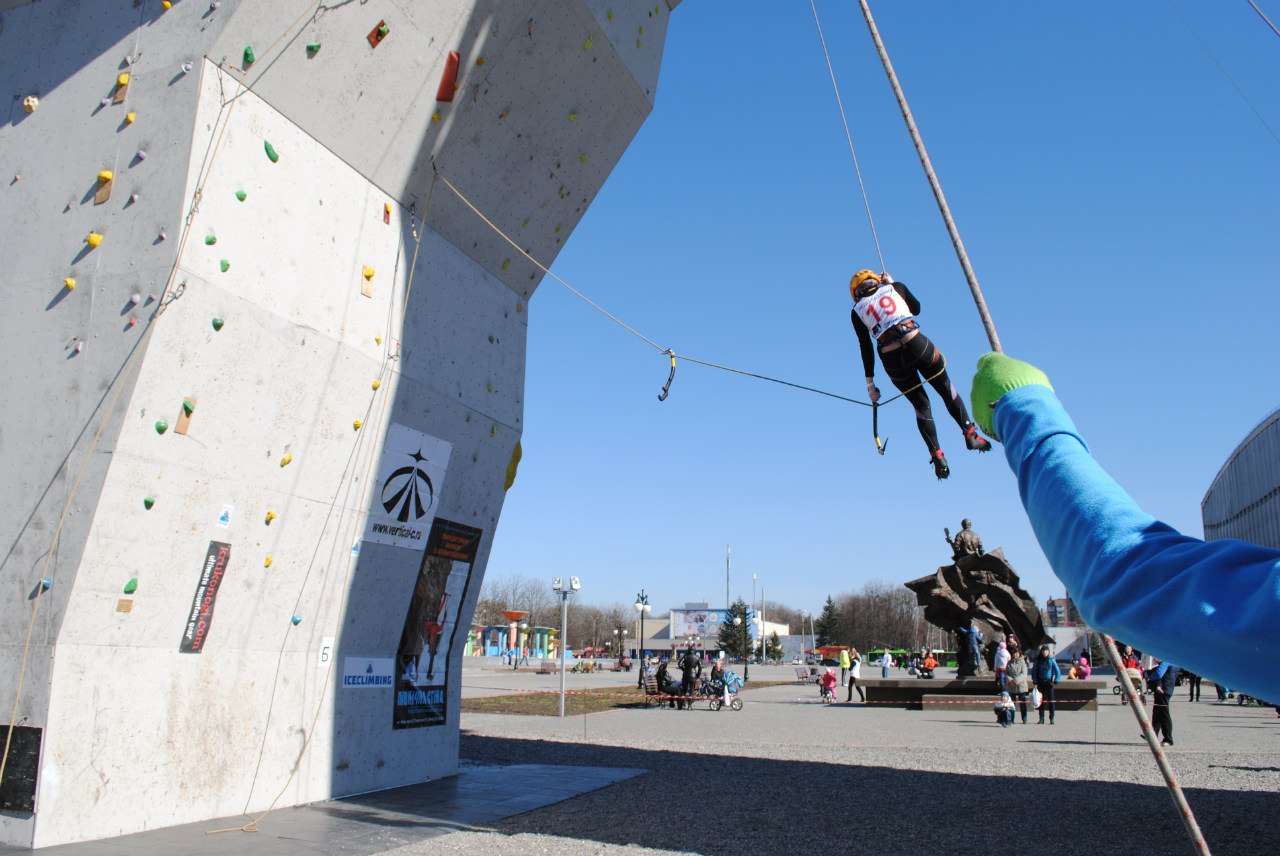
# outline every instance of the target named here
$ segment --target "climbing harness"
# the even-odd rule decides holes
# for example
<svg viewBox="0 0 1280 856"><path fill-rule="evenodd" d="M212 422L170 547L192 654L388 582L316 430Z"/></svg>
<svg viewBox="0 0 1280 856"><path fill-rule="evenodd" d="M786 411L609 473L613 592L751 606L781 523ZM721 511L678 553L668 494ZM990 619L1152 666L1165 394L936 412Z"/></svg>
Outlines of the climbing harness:
<svg viewBox="0 0 1280 856"><path fill-rule="evenodd" d="M673 350L669 349L663 353L670 355L670 370L667 382L663 385L661 393L657 396L659 401L664 401L668 397L670 388L675 376L676 368L676 356Z"/></svg>

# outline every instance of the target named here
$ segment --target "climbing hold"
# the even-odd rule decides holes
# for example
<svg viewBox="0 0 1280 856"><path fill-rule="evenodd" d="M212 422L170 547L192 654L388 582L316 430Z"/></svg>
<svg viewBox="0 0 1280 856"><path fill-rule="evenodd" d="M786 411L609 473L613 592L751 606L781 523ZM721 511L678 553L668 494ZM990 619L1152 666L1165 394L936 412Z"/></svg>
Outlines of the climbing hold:
<svg viewBox="0 0 1280 856"><path fill-rule="evenodd" d="M132 578L124 585L123 592L126 594L131 594L135 592L138 586L137 578Z"/></svg>
<svg viewBox="0 0 1280 856"><path fill-rule="evenodd" d="M509 259L502 261L501 268L503 270L507 270L510 265L510 260Z"/></svg>
<svg viewBox="0 0 1280 856"><path fill-rule="evenodd" d="M75 278L69 277L64 277L63 284L67 291L72 291L76 288L77 282Z"/></svg>
<svg viewBox="0 0 1280 856"><path fill-rule="evenodd" d="M167 239L167 233L163 230L161 230L158 235L157 238L158 241L163 241Z"/></svg>
<svg viewBox="0 0 1280 856"><path fill-rule="evenodd" d="M367 35L367 40L372 48L377 48L381 41L385 39L389 33L389 28L384 19Z"/></svg>
<svg viewBox="0 0 1280 856"><path fill-rule="evenodd" d="M579 161L585 163L588 159L588 155L585 153L579 153L578 157Z"/></svg>
<svg viewBox="0 0 1280 856"><path fill-rule="evenodd" d="M590 51L594 43L594 39L592 37L588 37L583 44L583 51Z"/></svg>
<svg viewBox="0 0 1280 856"><path fill-rule="evenodd" d="M114 176L113 172L109 170L101 170L97 175L98 186L94 194L94 205L102 204L109 200L112 192L112 184Z"/></svg>
<svg viewBox="0 0 1280 856"><path fill-rule="evenodd" d="M214 317L211 321L212 326L215 331L220 331L224 325L224 320L218 317Z"/></svg>
<svg viewBox="0 0 1280 856"><path fill-rule="evenodd" d="M475 66L482 66L486 64L486 60L482 55L475 60Z"/></svg>
<svg viewBox="0 0 1280 856"><path fill-rule="evenodd" d="M163 9L167 10L171 9L172 5L172 0L162 0L162 4Z"/></svg>
<svg viewBox="0 0 1280 856"><path fill-rule="evenodd" d="M496 438L498 431L496 423L491 425L491 429L490 436Z"/></svg>
<svg viewBox="0 0 1280 856"><path fill-rule="evenodd" d="M269 554L264 557L264 568L272 566L273 561L273 557Z"/></svg>
<svg viewBox="0 0 1280 856"><path fill-rule="evenodd" d="M373 390L378 390L381 384L380 379L374 379L371 385Z"/></svg>
<svg viewBox="0 0 1280 856"><path fill-rule="evenodd" d="M384 223L389 225L390 223L392 209L389 203L384 203L383 219Z"/></svg>
<svg viewBox="0 0 1280 856"><path fill-rule="evenodd" d="M578 118L577 112L570 112L568 115L568 121L572 122L576 122Z"/></svg>
<svg viewBox="0 0 1280 856"><path fill-rule="evenodd" d="M219 265L221 272L227 272L230 266L229 260L225 259L220 259Z"/></svg>
<svg viewBox="0 0 1280 856"><path fill-rule="evenodd" d="M41 581L41 591L47 591L51 588L53 584L52 580L48 577L44 577Z"/></svg>
<svg viewBox="0 0 1280 856"><path fill-rule="evenodd" d="M109 98L104 98L100 100L100 107L106 107L110 105L112 99L108 97Z"/></svg>
<svg viewBox="0 0 1280 856"><path fill-rule="evenodd" d="M487 387L487 392L492 393L496 391L492 384L488 382Z"/></svg>
<svg viewBox="0 0 1280 856"><path fill-rule="evenodd" d="M130 205L138 203L139 198L139 194L135 193L130 195L129 202Z"/></svg>
<svg viewBox="0 0 1280 856"><path fill-rule="evenodd" d="M241 189L236 191L235 195L238 201L244 202L247 197L246 192Z"/></svg>
<svg viewBox="0 0 1280 856"><path fill-rule="evenodd" d="M638 27L638 33L641 37L642 36L644 35L644 29L643 25L642 25Z"/></svg>
<svg viewBox="0 0 1280 856"><path fill-rule="evenodd" d="M359 431L362 426L362 420L356 418L353 422L353 430Z"/></svg>
<svg viewBox="0 0 1280 856"><path fill-rule="evenodd" d="M129 112L126 114L125 121L126 124L133 124L136 120L136 112Z"/></svg>
<svg viewBox="0 0 1280 856"><path fill-rule="evenodd" d="M504 109L499 116L500 120L505 120L509 115L510 110Z"/></svg>
<svg viewBox="0 0 1280 856"><path fill-rule="evenodd" d="M526 219L522 222L521 226L524 227L528 227L530 223L530 219Z"/></svg>
<svg viewBox="0 0 1280 856"><path fill-rule="evenodd" d="M383 340L381 336L375 336L375 342L377 345L381 345Z"/></svg>
<svg viewBox="0 0 1280 856"><path fill-rule="evenodd" d="M193 63L190 61L186 61L181 64L180 68L182 74L190 73L193 69Z"/></svg>
<svg viewBox="0 0 1280 856"><path fill-rule="evenodd" d="M638 49L642 47L642 43L641 39L637 38L635 44L636 48Z"/></svg>
<svg viewBox="0 0 1280 856"><path fill-rule="evenodd" d="M184 399L182 406L182 409L185 414L189 416L194 412L195 402L190 399Z"/></svg>
<svg viewBox="0 0 1280 856"><path fill-rule="evenodd" d="M246 69L256 61L256 57L252 48L250 45L246 45L243 52L243 58L242 67Z"/></svg>
<svg viewBox="0 0 1280 856"><path fill-rule="evenodd" d="M211 12L215 11L219 8L220 4L219 0L213 0L210 2L209 9Z"/></svg>
<svg viewBox="0 0 1280 856"><path fill-rule="evenodd" d="M279 465L282 468L288 465L293 459L292 453L286 453L281 459Z"/></svg>
<svg viewBox="0 0 1280 856"><path fill-rule="evenodd" d="M264 141L264 149L269 160L274 163L278 162L279 156L272 144L268 141Z"/></svg>
<svg viewBox="0 0 1280 856"><path fill-rule="evenodd" d="M73 347L74 353L78 354L83 351L84 343L81 341L77 341Z"/></svg>
<svg viewBox="0 0 1280 856"><path fill-rule="evenodd" d="M38 108L39 100L37 96L33 95L30 95L23 99L22 105L25 112L29 114L34 112Z"/></svg>
<svg viewBox="0 0 1280 856"><path fill-rule="evenodd" d="M449 102L453 100L456 89L456 82L460 59L458 51L449 51L440 83L438 87L436 98L437 102Z"/></svg>
<svg viewBox="0 0 1280 856"><path fill-rule="evenodd" d="M382 22L377 29L377 33L380 38L385 38L389 33L389 26Z"/></svg>
<svg viewBox="0 0 1280 856"><path fill-rule="evenodd" d="M522 449L521 442L518 440L515 445L510 459L506 469L504 483L504 490L509 490L514 484L516 480L518 469L522 456Z"/></svg>
<svg viewBox="0 0 1280 856"><path fill-rule="evenodd" d="M155 499L150 496L146 496L143 501L144 507L146 510L150 510L155 504Z"/></svg>
<svg viewBox="0 0 1280 856"><path fill-rule="evenodd" d="M308 53L313 55L319 51L322 47L321 43L317 42L313 42L306 45L306 50Z"/></svg>
<svg viewBox="0 0 1280 856"><path fill-rule="evenodd" d="M130 317L130 318L127 324L127 328L131 329L137 325L138 321L136 317Z"/></svg>
<svg viewBox="0 0 1280 856"><path fill-rule="evenodd" d="M433 122L439 122L442 120L442 116L440 112L436 111L437 112L433 112L432 117L431 116Z"/></svg>
<svg viewBox="0 0 1280 856"><path fill-rule="evenodd" d="M130 305L134 306L138 305L141 301L141 297L140 293L133 293L130 298Z"/></svg>
<svg viewBox="0 0 1280 856"><path fill-rule="evenodd" d="M268 510L265 516L265 524L268 525L279 516L272 510Z"/></svg>
<svg viewBox="0 0 1280 856"><path fill-rule="evenodd" d="M608 10L607 13L607 19L609 20L613 20L614 18L614 13L612 10Z"/></svg>
<svg viewBox="0 0 1280 856"><path fill-rule="evenodd" d="M135 155L135 158L139 161L145 161L147 158L147 152L144 150L138 150Z"/></svg>
<svg viewBox="0 0 1280 856"><path fill-rule="evenodd" d="M123 72L117 76L117 87L123 87L127 86L130 80L130 74L127 72Z"/></svg>
<svg viewBox="0 0 1280 856"><path fill-rule="evenodd" d="M488 342L493 345L496 341L494 336L490 335L488 337Z"/></svg>
<svg viewBox="0 0 1280 856"><path fill-rule="evenodd" d="M562 226L558 224L558 225L555 226L554 230L556 234L561 234L562 230Z"/></svg>
<svg viewBox="0 0 1280 856"><path fill-rule="evenodd" d="M163 435L168 429L168 423L164 421L157 421L154 426L157 433Z"/></svg>
<svg viewBox="0 0 1280 856"><path fill-rule="evenodd" d="M91 248L97 248L101 243L104 237L100 233L92 232L85 237L85 243Z"/></svg>
<svg viewBox="0 0 1280 856"><path fill-rule="evenodd" d="M204 240L205 244L211 246L217 244L217 239L215 235L209 233Z"/></svg>
<svg viewBox="0 0 1280 856"><path fill-rule="evenodd" d="M373 278L375 274L375 270L370 266L364 266L362 271L364 279L368 281Z"/></svg>
<svg viewBox="0 0 1280 856"><path fill-rule="evenodd" d="M291 623L295 626L299 625L302 621L302 617L296 614L291 617Z"/></svg>

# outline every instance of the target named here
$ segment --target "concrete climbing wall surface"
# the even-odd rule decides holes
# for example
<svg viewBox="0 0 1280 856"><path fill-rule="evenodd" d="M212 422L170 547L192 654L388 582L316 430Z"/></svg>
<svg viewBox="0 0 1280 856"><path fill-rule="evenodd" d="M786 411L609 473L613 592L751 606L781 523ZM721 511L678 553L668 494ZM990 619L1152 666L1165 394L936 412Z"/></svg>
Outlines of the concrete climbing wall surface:
<svg viewBox="0 0 1280 856"><path fill-rule="evenodd" d="M435 177L440 173L538 260L550 264L652 106L670 3L526 2L355 3L114 0L0 0L0 82L14 96L0 134L0 209L0 374L10 405L0 420L0 735L9 716L39 743L14 757L0 784L0 843L45 846L390 787L456 772L460 656L504 497L504 476L521 432L527 302L542 275Z"/></svg>

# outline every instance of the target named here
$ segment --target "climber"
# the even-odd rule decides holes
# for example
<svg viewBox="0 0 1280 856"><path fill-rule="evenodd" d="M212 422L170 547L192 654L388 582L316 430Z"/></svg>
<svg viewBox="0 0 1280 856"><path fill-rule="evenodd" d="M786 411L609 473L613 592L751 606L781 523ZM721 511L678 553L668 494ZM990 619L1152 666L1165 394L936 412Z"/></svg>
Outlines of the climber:
<svg viewBox="0 0 1280 856"><path fill-rule="evenodd" d="M870 270L859 270L850 281L850 292L855 302L850 317L858 338L869 397L873 403L880 401L880 392L874 381L874 351L878 350L883 366L891 381L913 405L919 430L926 444L937 479L945 479L950 475L947 460L939 444L929 401L923 385L927 381L943 399L949 413L963 431L967 449L982 452L990 451L991 446L970 419L963 401L946 372L945 357L921 331L914 318L920 311L920 303L903 283L894 281L887 273L876 274Z"/></svg>

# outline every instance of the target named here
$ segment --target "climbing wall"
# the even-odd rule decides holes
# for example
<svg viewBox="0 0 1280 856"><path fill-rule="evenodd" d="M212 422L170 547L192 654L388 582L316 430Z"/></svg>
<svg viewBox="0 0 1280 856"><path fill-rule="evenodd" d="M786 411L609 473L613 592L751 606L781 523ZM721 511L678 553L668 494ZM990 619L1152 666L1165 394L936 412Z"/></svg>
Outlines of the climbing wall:
<svg viewBox="0 0 1280 856"><path fill-rule="evenodd" d="M0 786L0 843L42 847L390 787L456 773L461 635L465 638L520 437L528 301L543 274L494 229L549 265L652 107L668 13L675 3L479 2L320 4L307 0L260 2L0 0L0 80L14 96L0 138L0 216L0 371L8 401L0 422L0 737L8 737ZM442 180L446 179L493 223L487 226Z"/></svg>

